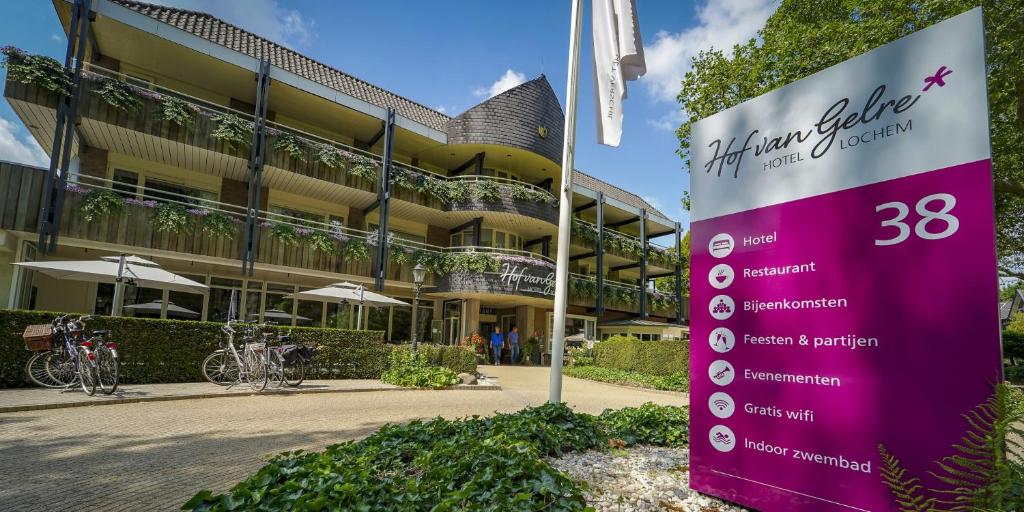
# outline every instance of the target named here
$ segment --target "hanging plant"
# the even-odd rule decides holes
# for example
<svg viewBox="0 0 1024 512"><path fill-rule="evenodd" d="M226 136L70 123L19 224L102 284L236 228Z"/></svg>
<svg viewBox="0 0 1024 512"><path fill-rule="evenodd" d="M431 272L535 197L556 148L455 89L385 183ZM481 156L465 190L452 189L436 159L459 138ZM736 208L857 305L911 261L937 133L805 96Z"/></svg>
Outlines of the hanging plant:
<svg viewBox="0 0 1024 512"><path fill-rule="evenodd" d="M335 169L341 168L346 160L342 151L339 149L329 144L321 143L315 146L315 150L317 158L321 163L330 168Z"/></svg>
<svg viewBox="0 0 1024 512"><path fill-rule="evenodd" d="M216 238L223 238L229 240L233 240L236 232L235 223L229 215L219 212L209 212L203 219L202 231Z"/></svg>
<svg viewBox="0 0 1024 512"><path fill-rule="evenodd" d="M351 238L342 246L342 252L345 258L355 261L369 261L369 249L364 241L356 238Z"/></svg>
<svg viewBox="0 0 1024 512"><path fill-rule="evenodd" d="M284 245L289 246L298 244L299 240L299 236L294 227L288 224L274 223L270 225L269 235Z"/></svg>
<svg viewBox="0 0 1024 512"><path fill-rule="evenodd" d="M500 268L500 261L488 253L475 253L469 252L467 253L460 253L450 254L447 263L450 273L469 273L478 274L488 272L497 272Z"/></svg>
<svg viewBox="0 0 1024 512"><path fill-rule="evenodd" d="M447 198L446 203L453 204L465 202L469 197L469 184L462 180L452 180L447 183L445 194Z"/></svg>
<svg viewBox="0 0 1024 512"><path fill-rule="evenodd" d="M185 207L181 205L173 203L161 203L156 209L151 221L154 232L168 232L176 234L188 233L192 231L193 225L193 220Z"/></svg>
<svg viewBox="0 0 1024 512"><path fill-rule="evenodd" d="M501 191L498 183L484 179L486 180L475 181L472 196L475 201L488 202L495 202L500 200L501 196Z"/></svg>
<svg viewBox="0 0 1024 512"><path fill-rule="evenodd" d="M352 155L350 159L349 173L370 182L375 182L377 178L377 164L375 160L361 155Z"/></svg>
<svg viewBox="0 0 1024 512"><path fill-rule="evenodd" d="M8 71L7 76L7 81L36 85L46 90L59 95L67 96L71 95L72 83L71 78L61 63L53 58L40 55L31 55L13 46L4 46L0 51L5 56L1 67L7 67Z"/></svg>
<svg viewBox="0 0 1024 512"><path fill-rule="evenodd" d="M194 122L195 116L199 111L197 107L181 99L169 96L163 96L160 101L157 117L175 124L183 128L190 128Z"/></svg>
<svg viewBox="0 0 1024 512"><path fill-rule="evenodd" d="M101 86L96 89L91 89L92 93L97 95L106 103L112 107L125 112L132 113L138 111L141 106L141 101L133 88L127 82L117 79L104 78L101 82Z"/></svg>
<svg viewBox="0 0 1024 512"><path fill-rule="evenodd" d="M287 132L282 132L276 136L273 144L272 149L284 152L292 158L302 162L308 162L308 146L304 139Z"/></svg>
<svg viewBox="0 0 1024 512"><path fill-rule="evenodd" d="M214 138L223 142L231 149L243 147L248 147L251 143L254 128L251 122L246 121L231 113L214 115L212 119L217 125L215 129L210 133Z"/></svg>
<svg viewBox="0 0 1024 512"><path fill-rule="evenodd" d="M339 250L334 238L330 235L321 231L315 231L307 236L306 241L310 248L317 252L329 255L337 254Z"/></svg>
<svg viewBox="0 0 1024 512"><path fill-rule="evenodd" d="M79 210L82 217L87 223L99 218L104 217L111 213L118 213L124 210L125 204L125 200L120 196L110 190L102 189L94 189L87 194L80 205Z"/></svg>

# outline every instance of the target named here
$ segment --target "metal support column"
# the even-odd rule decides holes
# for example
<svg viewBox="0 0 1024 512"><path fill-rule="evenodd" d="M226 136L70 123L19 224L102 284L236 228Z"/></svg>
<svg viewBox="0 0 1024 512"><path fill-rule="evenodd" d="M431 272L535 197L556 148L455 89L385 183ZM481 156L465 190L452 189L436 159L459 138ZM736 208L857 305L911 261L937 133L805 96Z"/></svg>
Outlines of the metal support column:
<svg viewBox="0 0 1024 512"><path fill-rule="evenodd" d="M482 227L483 219L484 218L480 217L473 220L473 243L474 247L480 247L482 243Z"/></svg>
<svg viewBox="0 0 1024 512"><path fill-rule="evenodd" d="M599 320L604 313L605 309L604 270L604 260L603 256L604 250L604 193L599 191L597 200L596 209L597 236L595 252L596 256L596 286L597 290L596 309L596 314Z"/></svg>
<svg viewBox="0 0 1024 512"><path fill-rule="evenodd" d="M390 175L391 173L395 126L395 110L389 108L387 112L378 198L379 205L378 240L377 249L376 268L374 272L375 288L379 291L383 291L385 284L385 279L387 266L389 221L391 188Z"/></svg>
<svg viewBox="0 0 1024 512"><path fill-rule="evenodd" d="M258 219L261 206L262 188L262 167L266 152L266 121L269 95L270 79L269 75L270 65L269 61L263 59L258 67L253 136L250 149L248 190L246 216L245 236L242 247L242 275L253 275L259 240Z"/></svg>
<svg viewBox="0 0 1024 512"><path fill-rule="evenodd" d="M682 277L682 264L683 258L681 242L682 238L681 231L681 223L675 222L675 239L677 255L677 261L675 267L675 297L677 304L676 324L682 324L684 315L683 308L682 292L683 288Z"/></svg>
<svg viewBox="0 0 1024 512"><path fill-rule="evenodd" d="M50 161L43 189L43 198L41 205L38 246L38 250L43 254L55 252L58 236L66 183L68 179L71 151L76 128L81 90L81 73L83 65L90 21L91 0L75 0L73 4L64 67L65 72L71 73L71 96L61 96L57 109L54 138L50 154Z"/></svg>
<svg viewBox="0 0 1024 512"><path fill-rule="evenodd" d="M647 289L648 281L647 277L648 249L648 242L646 232L646 225L647 213L646 209L641 209L640 219L640 231L639 235L642 248L642 252L640 264L640 278L639 317L644 318L648 317L647 304Z"/></svg>

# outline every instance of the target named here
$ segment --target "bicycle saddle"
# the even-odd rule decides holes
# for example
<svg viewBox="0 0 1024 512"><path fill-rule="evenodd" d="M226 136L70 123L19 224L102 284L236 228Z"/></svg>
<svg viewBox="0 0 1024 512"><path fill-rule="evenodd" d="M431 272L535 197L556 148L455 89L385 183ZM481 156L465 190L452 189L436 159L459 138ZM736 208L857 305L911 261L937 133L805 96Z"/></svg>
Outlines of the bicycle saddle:
<svg viewBox="0 0 1024 512"><path fill-rule="evenodd" d="M95 336L104 336L109 335L110 331L105 329L103 330L96 330L91 333Z"/></svg>

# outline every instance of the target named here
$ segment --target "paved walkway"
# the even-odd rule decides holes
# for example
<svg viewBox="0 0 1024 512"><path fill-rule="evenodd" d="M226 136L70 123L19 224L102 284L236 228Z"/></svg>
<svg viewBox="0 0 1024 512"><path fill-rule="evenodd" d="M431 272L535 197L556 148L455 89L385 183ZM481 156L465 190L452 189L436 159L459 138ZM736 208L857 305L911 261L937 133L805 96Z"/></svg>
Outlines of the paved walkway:
<svg viewBox="0 0 1024 512"><path fill-rule="evenodd" d="M270 454L296 449L315 450L342 441L365 437L385 423L440 416L449 418L505 412L543 403L547 397L547 368L481 367L481 372L494 378L503 390L487 392L460 390L430 391L372 391L352 393L278 394L259 396L241 396L210 400L165 401L28 411L0 414L0 473L7 479L0 489L0 502L2 510L176 510L200 488L223 492L261 466ZM642 391L566 377L562 399L578 410L591 413L650 401L685 406L688 396Z"/></svg>
<svg viewBox="0 0 1024 512"><path fill-rule="evenodd" d="M141 385L123 385L112 395L103 395L98 389L94 396L87 396L78 386L64 391L34 387L0 390L0 413L97 405L111 405L129 403L214 398L225 398L259 394L332 393L386 391L403 391L407 389L373 380L354 380L309 380L296 388L286 387L278 389L269 387L261 392L257 392L246 386L221 387L207 382ZM486 382L481 385L464 387L473 390L497 390L498 386Z"/></svg>

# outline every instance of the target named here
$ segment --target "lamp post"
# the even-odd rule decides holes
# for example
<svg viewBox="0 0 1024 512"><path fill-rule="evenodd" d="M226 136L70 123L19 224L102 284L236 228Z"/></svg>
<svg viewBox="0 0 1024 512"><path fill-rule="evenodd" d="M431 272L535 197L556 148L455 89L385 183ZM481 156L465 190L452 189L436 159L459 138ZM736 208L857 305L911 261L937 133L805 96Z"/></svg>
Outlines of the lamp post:
<svg viewBox="0 0 1024 512"><path fill-rule="evenodd" d="M412 352L415 360L417 356L418 338L418 303L420 296L421 288L425 278L425 268L419 261L412 270L414 284L415 286L415 295L413 303L412 320Z"/></svg>

